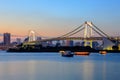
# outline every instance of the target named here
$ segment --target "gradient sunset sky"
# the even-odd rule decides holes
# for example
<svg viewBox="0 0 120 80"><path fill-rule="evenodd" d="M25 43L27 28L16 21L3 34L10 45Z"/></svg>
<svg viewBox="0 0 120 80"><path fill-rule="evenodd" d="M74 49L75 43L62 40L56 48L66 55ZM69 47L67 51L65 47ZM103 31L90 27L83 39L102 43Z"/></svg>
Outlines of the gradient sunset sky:
<svg viewBox="0 0 120 80"><path fill-rule="evenodd" d="M61 35L72 30L73 29L77 27L86 21L91 21L97 26L108 34L111 35L120 35L120 0L0 0L0 33L9 32L13 34L20 35L27 35L29 30L33 30L40 34L40 35L47 36L56 36Z"/></svg>

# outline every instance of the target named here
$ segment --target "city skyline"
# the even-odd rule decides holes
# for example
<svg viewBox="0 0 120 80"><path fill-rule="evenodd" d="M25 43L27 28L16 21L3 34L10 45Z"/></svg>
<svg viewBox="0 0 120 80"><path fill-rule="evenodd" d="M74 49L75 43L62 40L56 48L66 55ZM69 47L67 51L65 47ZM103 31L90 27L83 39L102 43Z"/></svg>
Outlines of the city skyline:
<svg viewBox="0 0 120 80"><path fill-rule="evenodd" d="M119 24L120 18L120 8L119 10L120 5L120 1L116 0L101 0L99 1L93 0L53 0L1 0L0 3L0 10L1 8L0 14L1 12L0 19L0 31L1 35L6 32L8 32L15 35L28 35L29 30L33 30L43 36L58 36L70 31L79 26L86 21L91 21L97 26L101 29L108 34L112 36L119 36L120 34L119 32L120 28L120 22Z"/></svg>

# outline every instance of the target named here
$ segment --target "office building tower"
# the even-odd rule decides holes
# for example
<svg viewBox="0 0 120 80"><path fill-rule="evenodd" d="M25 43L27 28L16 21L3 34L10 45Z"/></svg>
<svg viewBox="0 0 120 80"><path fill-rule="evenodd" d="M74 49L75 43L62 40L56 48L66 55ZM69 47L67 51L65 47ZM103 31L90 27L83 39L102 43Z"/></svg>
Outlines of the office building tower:
<svg viewBox="0 0 120 80"><path fill-rule="evenodd" d="M21 44L21 38L17 38L16 40L17 44Z"/></svg>
<svg viewBox="0 0 120 80"><path fill-rule="evenodd" d="M9 33L4 33L3 37L4 43L4 45L10 45L11 39L11 34Z"/></svg>
<svg viewBox="0 0 120 80"><path fill-rule="evenodd" d="M37 37L37 41L41 41L42 38L41 37Z"/></svg>
<svg viewBox="0 0 120 80"><path fill-rule="evenodd" d="M66 42L66 46L74 46L74 41L72 40L67 40Z"/></svg>

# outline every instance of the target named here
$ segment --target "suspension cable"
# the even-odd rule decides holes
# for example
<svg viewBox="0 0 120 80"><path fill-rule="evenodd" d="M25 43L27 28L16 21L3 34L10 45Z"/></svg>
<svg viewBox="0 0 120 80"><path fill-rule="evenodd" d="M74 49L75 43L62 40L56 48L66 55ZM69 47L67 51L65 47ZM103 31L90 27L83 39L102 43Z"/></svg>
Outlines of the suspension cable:
<svg viewBox="0 0 120 80"><path fill-rule="evenodd" d="M59 37L63 37L75 32L77 30L81 28L84 24L82 24L82 25L69 32Z"/></svg>
<svg viewBox="0 0 120 80"><path fill-rule="evenodd" d="M76 34L86 28L83 28L85 27L82 28L79 30L73 33L66 36L67 37L71 36L75 34Z"/></svg>
<svg viewBox="0 0 120 80"><path fill-rule="evenodd" d="M108 38L110 37L104 32L92 23L91 24L98 30Z"/></svg>

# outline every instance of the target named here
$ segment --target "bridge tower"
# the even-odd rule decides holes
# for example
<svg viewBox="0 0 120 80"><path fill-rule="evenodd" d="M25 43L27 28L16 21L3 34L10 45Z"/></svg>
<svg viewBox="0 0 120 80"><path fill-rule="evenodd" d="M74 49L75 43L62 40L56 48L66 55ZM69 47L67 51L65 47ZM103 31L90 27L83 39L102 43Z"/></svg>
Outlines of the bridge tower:
<svg viewBox="0 0 120 80"><path fill-rule="evenodd" d="M92 40L88 40L88 38L90 38L93 34L92 26L91 22L87 22L87 20L84 24L84 46L90 46L92 49L92 45L93 41Z"/></svg>
<svg viewBox="0 0 120 80"><path fill-rule="evenodd" d="M29 33L29 41L28 39L29 42L33 41L37 41L36 40L35 32L31 30Z"/></svg>

